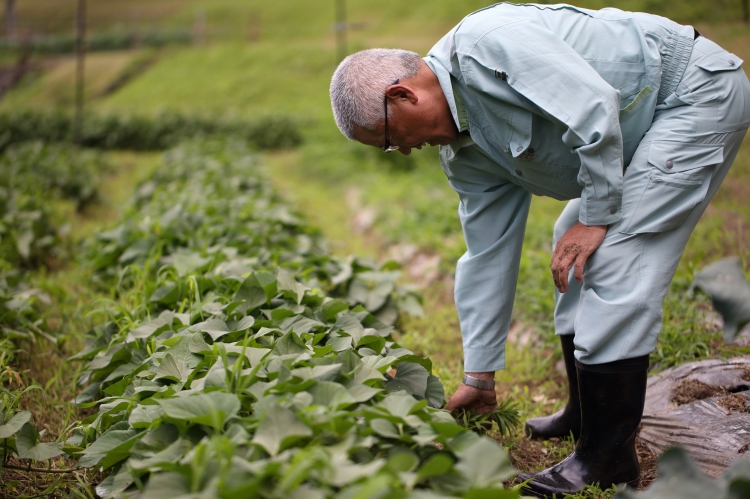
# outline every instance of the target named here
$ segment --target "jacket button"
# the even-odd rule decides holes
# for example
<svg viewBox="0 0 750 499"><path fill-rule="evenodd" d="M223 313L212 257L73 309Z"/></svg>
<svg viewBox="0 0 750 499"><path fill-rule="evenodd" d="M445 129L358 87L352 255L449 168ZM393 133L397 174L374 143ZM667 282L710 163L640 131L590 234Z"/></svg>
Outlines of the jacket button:
<svg viewBox="0 0 750 499"><path fill-rule="evenodd" d="M523 146L518 146L517 148L517 152L521 152L523 150Z"/></svg>
<svg viewBox="0 0 750 499"><path fill-rule="evenodd" d="M519 169L516 169L515 172L518 176L523 176L523 172Z"/></svg>
<svg viewBox="0 0 750 499"><path fill-rule="evenodd" d="M617 207L615 206L610 207L610 210L609 210L611 214L615 214L617 211Z"/></svg>
<svg viewBox="0 0 750 499"><path fill-rule="evenodd" d="M672 160L667 160L665 165L667 169L671 169L673 168L673 164Z"/></svg>

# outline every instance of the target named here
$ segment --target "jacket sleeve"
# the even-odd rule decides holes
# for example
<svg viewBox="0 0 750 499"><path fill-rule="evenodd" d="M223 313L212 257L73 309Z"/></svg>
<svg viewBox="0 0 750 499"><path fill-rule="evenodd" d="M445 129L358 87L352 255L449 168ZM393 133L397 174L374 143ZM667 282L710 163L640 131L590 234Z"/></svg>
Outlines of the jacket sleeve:
<svg viewBox="0 0 750 499"><path fill-rule="evenodd" d="M578 220L587 225L609 225L620 220L623 182L623 143L619 120L619 92L611 86L576 52L560 37L537 20L520 20L494 28L470 43L457 44L463 72L468 85L492 96L494 87L499 93L498 85L507 85L530 101L544 117L564 126L563 142L579 156L581 164L577 181L583 188Z"/></svg>
<svg viewBox="0 0 750 499"><path fill-rule="evenodd" d="M479 174L470 166L454 161L445 170L449 177L449 182L460 198L458 212L468 251L458 260L456 271L455 300L462 332L464 355L464 371L469 372L488 372L505 368L505 342L510 325L525 227L532 195L520 187L502 178L484 173Z"/></svg>

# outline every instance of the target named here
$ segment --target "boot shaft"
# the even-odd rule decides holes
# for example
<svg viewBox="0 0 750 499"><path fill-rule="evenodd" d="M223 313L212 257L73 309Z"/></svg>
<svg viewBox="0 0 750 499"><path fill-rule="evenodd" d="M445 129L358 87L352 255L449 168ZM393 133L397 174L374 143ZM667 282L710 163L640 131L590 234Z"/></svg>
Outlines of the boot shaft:
<svg viewBox="0 0 750 499"><path fill-rule="evenodd" d="M648 356L604 364L586 365L576 361L578 384L581 401L581 410L582 432L578 447L582 453L594 450L607 453L616 452L624 447L633 447L634 441L643 413L647 380Z"/></svg>

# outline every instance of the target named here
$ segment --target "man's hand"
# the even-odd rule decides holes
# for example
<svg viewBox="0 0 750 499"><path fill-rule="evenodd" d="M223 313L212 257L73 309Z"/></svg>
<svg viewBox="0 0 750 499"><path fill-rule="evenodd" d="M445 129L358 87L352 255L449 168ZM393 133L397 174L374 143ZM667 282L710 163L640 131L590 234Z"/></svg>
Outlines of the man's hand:
<svg viewBox="0 0 750 499"><path fill-rule="evenodd" d="M574 270L575 279L578 283L582 283L584 265L589 257L601 244L605 237L607 230L607 226L586 226L579 221L567 230L557 242L550 265L556 287L562 294L568 290L568 277L571 266L575 265Z"/></svg>
<svg viewBox="0 0 750 499"><path fill-rule="evenodd" d="M466 385L462 383L454 394L450 399L445 408L450 411L453 412L461 408L479 413L489 413L497 407L497 400L495 390L483 390ZM494 380L494 372L486 373L465 373L471 376L482 379L490 380Z"/></svg>

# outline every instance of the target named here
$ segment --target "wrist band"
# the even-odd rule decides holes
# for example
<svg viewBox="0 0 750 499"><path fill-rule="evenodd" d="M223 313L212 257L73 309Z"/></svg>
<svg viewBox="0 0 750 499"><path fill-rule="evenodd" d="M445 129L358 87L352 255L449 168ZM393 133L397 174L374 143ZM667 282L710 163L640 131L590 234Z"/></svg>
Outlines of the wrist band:
<svg viewBox="0 0 750 499"><path fill-rule="evenodd" d="M462 382L467 385L473 387L484 390L494 390L495 386L495 380L485 380L474 377L468 375L464 375Z"/></svg>

